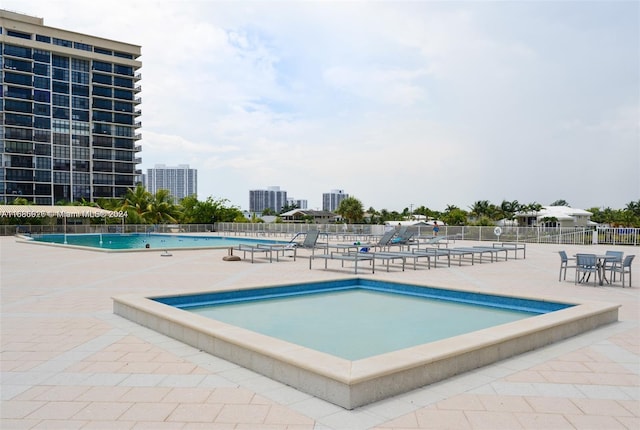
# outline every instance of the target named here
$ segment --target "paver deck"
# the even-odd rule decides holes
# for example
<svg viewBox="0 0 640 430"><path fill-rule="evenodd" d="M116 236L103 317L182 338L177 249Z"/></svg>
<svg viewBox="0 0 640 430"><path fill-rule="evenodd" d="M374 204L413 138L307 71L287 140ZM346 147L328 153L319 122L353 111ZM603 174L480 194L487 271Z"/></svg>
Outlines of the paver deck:
<svg viewBox="0 0 640 430"><path fill-rule="evenodd" d="M611 248L634 254L639 248L600 246L527 245L527 258L486 264L445 267L437 270L379 271L360 275L383 280L426 282L439 287L473 286L482 292L547 295L559 299L581 298L622 304L618 323L386 400L349 411L212 356L112 314L112 296L127 293L174 293L185 290L334 279L338 276L352 277L352 271L337 264L327 270L309 270L306 250L299 250L297 261L282 257L279 263L222 261L227 250L198 250L172 251L172 257L162 257L160 249L133 253L105 253L19 243L12 237L1 237L0 244L1 362L0 429L290 429L294 430L363 429L640 429L640 297L637 279L632 288L574 285L571 272L566 282L558 282L559 258L557 251L603 253ZM464 246L487 244L464 241Z"/></svg>

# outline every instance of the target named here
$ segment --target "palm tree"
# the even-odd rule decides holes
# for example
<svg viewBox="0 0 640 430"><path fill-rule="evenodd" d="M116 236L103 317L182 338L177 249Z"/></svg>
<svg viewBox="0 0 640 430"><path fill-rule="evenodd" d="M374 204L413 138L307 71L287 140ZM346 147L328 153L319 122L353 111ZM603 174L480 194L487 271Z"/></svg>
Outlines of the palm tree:
<svg viewBox="0 0 640 430"><path fill-rule="evenodd" d="M485 216L490 217L490 208L491 206L488 200L481 200L477 201L471 206L468 208L471 210L470 215L479 218Z"/></svg>
<svg viewBox="0 0 640 430"><path fill-rule="evenodd" d="M353 197L348 197L340 201L336 213L342 216L347 222L351 223L355 223L360 221L363 219L364 211L362 203L357 198Z"/></svg>
<svg viewBox="0 0 640 430"><path fill-rule="evenodd" d="M145 223L146 214L149 212L152 196L143 185L138 184L135 189L128 189L123 199L120 210L127 212L128 216L128 223L134 224Z"/></svg>
<svg viewBox="0 0 640 430"><path fill-rule="evenodd" d="M145 220L153 224L157 224L171 222L175 223L180 215L180 208L173 203L173 199L168 190L164 189L159 189L151 199L148 205L148 209L144 216Z"/></svg>

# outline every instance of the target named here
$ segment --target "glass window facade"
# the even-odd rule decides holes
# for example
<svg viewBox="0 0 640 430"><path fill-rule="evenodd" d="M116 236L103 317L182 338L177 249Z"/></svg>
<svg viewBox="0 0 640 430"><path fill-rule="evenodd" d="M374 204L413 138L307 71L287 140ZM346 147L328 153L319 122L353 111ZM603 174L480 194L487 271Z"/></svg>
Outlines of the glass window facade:
<svg viewBox="0 0 640 430"><path fill-rule="evenodd" d="M11 204L17 196L37 204L52 204L61 200L72 201L80 199L94 200L100 197L120 198L139 182L141 173L135 165L141 161L137 154L140 149L134 121L137 116L135 94L138 90L133 76L142 65L138 60L140 47L90 36L91 40L101 41L98 48L88 43L86 36L70 31L34 25L30 17L13 13L9 16L3 15L9 43L0 44L0 60L3 86L0 99L3 110L1 132L0 204Z"/></svg>

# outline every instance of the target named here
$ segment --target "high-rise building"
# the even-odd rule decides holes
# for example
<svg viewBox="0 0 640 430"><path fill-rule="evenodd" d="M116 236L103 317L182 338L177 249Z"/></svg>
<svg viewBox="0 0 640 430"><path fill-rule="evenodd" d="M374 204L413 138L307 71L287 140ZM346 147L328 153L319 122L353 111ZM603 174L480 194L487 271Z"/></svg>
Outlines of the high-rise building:
<svg viewBox="0 0 640 430"><path fill-rule="evenodd" d="M267 207L278 214L287 203L287 191L281 191L278 186L267 187L267 190L250 190L249 193L249 211L253 213L262 213Z"/></svg>
<svg viewBox="0 0 640 430"><path fill-rule="evenodd" d="M141 113L136 107L142 101L138 98L141 62L136 59L142 54L139 46L46 26L41 18L0 10L0 56L2 85L0 95L2 119L0 133L0 203L10 203L19 196L37 204L53 204L59 201L94 200L101 197L119 198L136 185L142 172L135 167L142 161L135 155L142 150L137 143L141 136L135 132L142 124L137 120Z"/></svg>
<svg viewBox="0 0 640 430"><path fill-rule="evenodd" d="M307 209L308 207L308 201L305 199L303 199L287 198L287 204L290 206L295 205L297 208L302 209Z"/></svg>
<svg viewBox="0 0 640 430"><path fill-rule="evenodd" d="M162 164L156 164L154 168L147 169L147 173L145 177L145 185L148 192L155 194L159 189L164 189L168 190L174 199L174 203L178 203L182 198L189 196L197 196L197 170L189 168L189 165L179 165L176 167L168 167Z"/></svg>
<svg viewBox="0 0 640 430"><path fill-rule="evenodd" d="M322 198L323 203L322 208L324 211L328 211L333 212L337 209L339 205L342 200L349 197L349 195L344 193L344 190L333 189L328 193L323 193Z"/></svg>

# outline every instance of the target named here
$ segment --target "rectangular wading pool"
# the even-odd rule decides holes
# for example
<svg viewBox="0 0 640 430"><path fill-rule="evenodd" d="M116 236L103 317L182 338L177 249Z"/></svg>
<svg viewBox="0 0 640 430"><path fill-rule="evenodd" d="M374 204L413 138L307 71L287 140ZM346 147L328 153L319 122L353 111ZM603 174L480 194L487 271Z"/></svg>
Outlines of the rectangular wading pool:
<svg viewBox="0 0 640 430"><path fill-rule="evenodd" d="M257 287L149 297L130 295L114 297L114 313L190 345L345 408L351 409L436 382L457 374L617 321L619 305L590 302L565 303L537 297L519 297L478 293L473 291L443 289L419 285L351 278L330 281ZM326 312L327 320L313 320L313 308L320 309L316 316L321 319ZM351 345L361 341L361 347L343 349L340 344ZM463 307L457 317L453 312L457 306ZM333 326L334 320L341 320L344 326Z"/></svg>

